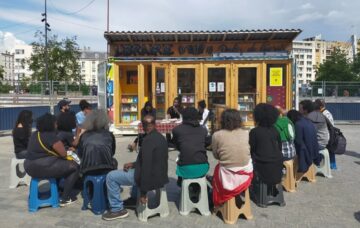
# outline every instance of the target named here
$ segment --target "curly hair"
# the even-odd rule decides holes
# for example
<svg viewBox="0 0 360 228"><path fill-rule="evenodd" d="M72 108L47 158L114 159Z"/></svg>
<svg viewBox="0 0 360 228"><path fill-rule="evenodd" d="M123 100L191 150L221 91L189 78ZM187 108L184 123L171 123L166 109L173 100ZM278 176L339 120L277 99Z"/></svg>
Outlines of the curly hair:
<svg viewBox="0 0 360 228"><path fill-rule="evenodd" d="M258 126L266 127L270 127L273 126L279 116L279 110L278 110L273 106L269 104L263 103L257 104L254 110L254 117L255 121Z"/></svg>
<svg viewBox="0 0 360 228"><path fill-rule="evenodd" d="M221 129L223 129L231 131L239 128L242 127L242 120L240 114L240 112L234 109L226 109L226 110L222 112L221 117L220 123L221 125Z"/></svg>
<svg viewBox="0 0 360 228"><path fill-rule="evenodd" d="M53 115L49 113L47 113L37 118L36 123L36 127L39 132L53 132L56 130L55 125L56 121L56 117Z"/></svg>
<svg viewBox="0 0 360 228"><path fill-rule="evenodd" d="M93 111L88 115L87 115L85 120L83 124L82 123L82 128L83 128L88 131L95 131L103 129L109 130L109 119L105 111L106 110L98 110Z"/></svg>
<svg viewBox="0 0 360 228"><path fill-rule="evenodd" d="M31 134L31 130L33 121L32 117L33 115L31 111L29 110L22 110L19 114L13 130L20 124L21 124L28 134L29 135Z"/></svg>
<svg viewBox="0 0 360 228"><path fill-rule="evenodd" d="M198 116L198 111L193 107L189 107L185 108L182 112L182 115L183 121L198 121L199 117Z"/></svg>

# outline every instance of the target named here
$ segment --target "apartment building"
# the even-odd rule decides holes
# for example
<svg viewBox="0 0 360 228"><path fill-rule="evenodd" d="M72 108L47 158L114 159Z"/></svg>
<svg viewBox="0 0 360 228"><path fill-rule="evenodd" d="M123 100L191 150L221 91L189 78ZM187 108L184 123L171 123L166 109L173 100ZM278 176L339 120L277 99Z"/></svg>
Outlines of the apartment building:
<svg viewBox="0 0 360 228"><path fill-rule="evenodd" d="M10 82L13 82L14 80L14 54L10 54L12 53L5 51L7 52L0 53L0 66L2 66L4 70L4 75L3 80Z"/></svg>
<svg viewBox="0 0 360 228"><path fill-rule="evenodd" d="M83 82L88 84L97 85L98 71L98 64L103 61L106 60L106 54L105 52L101 52L91 51L90 48L85 48L81 51L81 55L79 60L80 70Z"/></svg>
<svg viewBox="0 0 360 228"><path fill-rule="evenodd" d="M33 49L31 45L23 44L18 44L20 45L15 45L14 51L13 49L12 52L14 55L14 81L21 80L24 78L31 78L32 72L29 68L29 66L26 61L30 58L33 51Z"/></svg>

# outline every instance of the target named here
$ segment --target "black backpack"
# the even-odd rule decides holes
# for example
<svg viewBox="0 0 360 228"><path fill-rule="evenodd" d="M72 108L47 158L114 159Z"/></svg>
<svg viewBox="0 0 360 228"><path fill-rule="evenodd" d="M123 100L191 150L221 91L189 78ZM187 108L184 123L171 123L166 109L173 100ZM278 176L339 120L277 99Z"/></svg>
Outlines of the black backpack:
<svg viewBox="0 0 360 228"><path fill-rule="evenodd" d="M327 117L324 115L329 133L329 141L327 146L325 147L328 149L329 153L338 154L340 155L345 153L346 151L346 146L347 144L346 139L340 129L333 126Z"/></svg>

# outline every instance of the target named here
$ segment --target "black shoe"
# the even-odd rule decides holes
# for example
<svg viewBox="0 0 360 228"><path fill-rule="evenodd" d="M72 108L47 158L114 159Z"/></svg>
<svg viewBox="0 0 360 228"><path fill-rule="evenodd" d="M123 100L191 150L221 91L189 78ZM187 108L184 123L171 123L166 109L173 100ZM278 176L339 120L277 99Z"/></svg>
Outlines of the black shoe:
<svg viewBox="0 0 360 228"><path fill-rule="evenodd" d="M126 209L122 209L122 210L115 212L108 211L102 215L102 219L107 221L111 221L112 220L124 218L128 217L129 214L127 210Z"/></svg>
<svg viewBox="0 0 360 228"><path fill-rule="evenodd" d="M77 202L77 198L72 199L70 198L68 199L64 200L66 199L61 199L60 202L60 206L63 207L71 204L75 202L76 200Z"/></svg>
<svg viewBox="0 0 360 228"><path fill-rule="evenodd" d="M124 207L127 208L136 208L137 200L134 198L131 197L123 201Z"/></svg>

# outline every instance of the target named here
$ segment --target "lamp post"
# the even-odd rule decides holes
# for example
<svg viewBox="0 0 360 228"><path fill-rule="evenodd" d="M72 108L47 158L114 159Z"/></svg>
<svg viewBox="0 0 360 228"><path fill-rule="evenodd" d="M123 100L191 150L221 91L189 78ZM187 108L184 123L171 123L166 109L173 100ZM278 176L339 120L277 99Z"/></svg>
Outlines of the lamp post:
<svg viewBox="0 0 360 228"><path fill-rule="evenodd" d="M47 48L48 44L47 39L47 32L50 31L51 31L50 26L47 21L47 0L45 0L45 12L41 14L44 18L40 21L44 22L45 38L45 50L44 48L45 56L45 80L48 85L48 52Z"/></svg>

